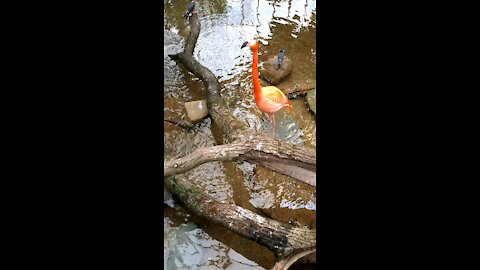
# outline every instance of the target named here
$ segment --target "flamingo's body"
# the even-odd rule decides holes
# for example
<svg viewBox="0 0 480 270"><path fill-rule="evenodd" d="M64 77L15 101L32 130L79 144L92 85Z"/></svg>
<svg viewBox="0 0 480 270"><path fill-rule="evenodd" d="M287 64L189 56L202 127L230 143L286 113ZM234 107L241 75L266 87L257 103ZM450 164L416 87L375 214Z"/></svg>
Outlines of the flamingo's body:
<svg viewBox="0 0 480 270"><path fill-rule="evenodd" d="M263 112L267 113L270 119L272 119L273 133L274 137L275 125L274 114L281 109L286 106L290 111L291 107L291 103L281 90L274 86L261 87L259 82L258 69L258 43L255 39L254 41L244 43L241 48L245 47L247 44L251 48L253 56L252 70L252 74L254 93L254 97L257 108Z"/></svg>

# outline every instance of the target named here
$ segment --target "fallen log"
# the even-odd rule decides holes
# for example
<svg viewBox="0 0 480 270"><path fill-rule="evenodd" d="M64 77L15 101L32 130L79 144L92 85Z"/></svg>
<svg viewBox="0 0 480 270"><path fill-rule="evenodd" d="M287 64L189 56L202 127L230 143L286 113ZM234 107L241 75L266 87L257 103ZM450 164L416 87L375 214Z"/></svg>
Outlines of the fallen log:
<svg viewBox="0 0 480 270"><path fill-rule="evenodd" d="M169 176L184 172L204 163L214 161L220 161L245 160L256 163L268 168L272 168L276 171L313 186L316 186L316 153L307 148L290 144L265 137L258 137L250 136L249 138L240 142L197 149L197 150L190 154L181 158L164 162L164 176Z"/></svg>
<svg viewBox="0 0 480 270"><path fill-rule="evenodd" d="M311 229L297 227L268 218L259 215L251 211L236 205L217 201L203 192L186 179L182 174L178 175L165 177L165 185L186 205L196 214L200 216L206 217L215 223L223 226L247 238L255 241L269 248L280 259L295 252L314 248L316 244L316 231Z"/></svg>
<svg viewBox="0 0 480 270"><path fill-rule="evenodd" d="M178 54L169 55L173 60L177 60L183 64L186 68L201 80L206 88L207 96L207 107L208 105L210 115L219 127L228 140L230 134L236 134L245 129L241 122L232 115L224 99L220 95L220 84L214 74L207 68L202 65L193 58L193 53L200 31L200 24L196 13L193 13L191 17L189 18L190 30L189 34L185 43L184 51Z"/></svg>

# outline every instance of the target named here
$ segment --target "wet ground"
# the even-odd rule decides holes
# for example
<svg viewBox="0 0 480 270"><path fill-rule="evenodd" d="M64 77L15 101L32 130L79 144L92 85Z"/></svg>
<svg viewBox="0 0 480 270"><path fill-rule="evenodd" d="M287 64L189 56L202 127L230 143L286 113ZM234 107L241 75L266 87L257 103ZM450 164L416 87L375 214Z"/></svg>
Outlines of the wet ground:
<svg viewBox="0 0 480 270"><path fill-rule="evenodd" d="M276 87L287 93L314 88L316 79L316 1L247 1L225 0L206 1L198 0L196 9L202 27L193 57L215 74L222 85L222 96L226 98L232 113L253 130L262 132L271 128L265 118L254 104L251 74L251 53L248 48L240 49L240 45L245 41L254 38L259 39L259 69L262 76L262 62L272 58L277 55L280 48L284 48L286 57L292 60L293 72ZM301 226L315 227L316 193L314 188L264 168L247 163L225 162L214 162L198 166L184 175L216 199L231 202L262 215ZM168 233L170 239L178 239L165 243L165 257L169 262L168 269L209 269L269 269L274 263L274 254L264 247L190 213L173 199L165 209L165 231L181 233L175 237ZM186 114L183 104L189 101L204 99L206 95L202 83L182 67L164 55L164 117L170 119L186 119ZM316 147L316 116L309 108L304 97L291 99L293 109L289 112L282 110L276 114L276 136L281 139L312 148ZM195 130L189 130L164 122L165 152L174 157L184 156L200 147L222 144L222 135L216 125L208 118L196 125ZM188 21L182 18L188 1L164 0L164 28L185 39L188 34ZM182 49L181 42L172 36L164 46L166 53L172 53ZM179 239L189 239L190 251L174 248L178 243ZM208 259L213 249L213 245L218 252L216 259ZM197 240L200 234L209 244ZM171 261L179 261L180 256L184 262L176 265ZM270 85L261 81L262 86Z"/></svg>

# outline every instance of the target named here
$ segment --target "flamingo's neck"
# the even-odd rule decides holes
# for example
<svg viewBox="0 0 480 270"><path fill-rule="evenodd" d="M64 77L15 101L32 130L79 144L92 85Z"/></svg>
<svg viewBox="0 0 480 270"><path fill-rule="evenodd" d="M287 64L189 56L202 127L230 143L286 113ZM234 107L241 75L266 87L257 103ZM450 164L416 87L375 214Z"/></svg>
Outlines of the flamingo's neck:
<svg viewBox="0 0 480 270"><path fill-rule="evenodd" d="M257 102L260 99L261 95L261 87L259 82L258 67L258 47L252 49L253 58L252 71L252 76L254 91L254 97Z"/></svg>

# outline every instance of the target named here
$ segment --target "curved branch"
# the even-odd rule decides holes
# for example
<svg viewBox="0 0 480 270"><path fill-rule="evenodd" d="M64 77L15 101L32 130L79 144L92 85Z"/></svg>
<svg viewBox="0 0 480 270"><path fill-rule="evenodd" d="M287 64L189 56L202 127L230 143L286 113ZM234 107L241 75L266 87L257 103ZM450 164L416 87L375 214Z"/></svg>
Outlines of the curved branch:
<svg viewBox="0 0 480 270"><path fill-rule="evenodd" d="M316 175L315 171L316 157L316 153L311 149L278 141L265 137L260 137L250 136L240 142L197 149L192 153L181 158L164 162L164 176L169 176L184 172L204 163L214 161L231 161L237 159L249 161L268 168L316 187Z"/></svg>
<svg viewBox="0 0 480 270"><path fill-rule="evenodd" d="M311 250L308 250L300 252L296 254L294 254L287 258L285 258L277 262L270 270L286 270L294 263L300 259L313 253L317 250L315 249Z"/></svg>
<svg viewBox="0 0 480 270"><path fill-rule="evenodd" d="M169 55L172 59L177 60L181 63L191 72L196 76L201 79L207 91L207 107L208 105L210 115L226 136L244 130L245 128L230 112L226 103L220 95L220 84L214 74L207 68L202 65L193 58L193 53L200 31L200 25L197 14L193 13L189 20L190 26L190 32L185 43L184 51L175 55Z"/></svg>

